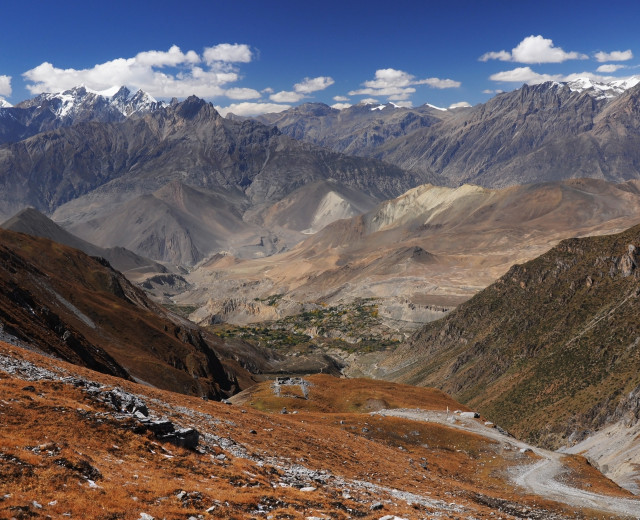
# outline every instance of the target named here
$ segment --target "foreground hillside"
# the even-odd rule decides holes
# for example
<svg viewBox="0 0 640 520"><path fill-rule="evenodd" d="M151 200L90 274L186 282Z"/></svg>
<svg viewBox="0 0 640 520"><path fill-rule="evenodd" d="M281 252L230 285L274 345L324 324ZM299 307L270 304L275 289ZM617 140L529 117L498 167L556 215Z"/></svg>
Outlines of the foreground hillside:
<svg viewBox="0 0 640 520"><path fill-rule="evenodd" d="M640 418L640 320L637 309L640 286L639 253L640 225L619 234L563 241L541 257L521 265L515 265L503 277L443 319L429 324L381 365L383 377L399 381L442 388L461 401L475 407L514 433L538 444L556 447L582 440L595 430L617 423L634 428Z"/></svg>
<svg viewBox="0 0 640 520"><path fill-rule="evenodd" d="M557 457L541 450L526 451L522 444L484 425L482 421L446 412L460 406L441 392L387 383L314 376L307 379L307 399L302 399L299 386L282 385L279 398L267 382L238 397L232 406L163 391L87 370L0 342L0 412L3 426L0 430L1 517L11 518L80 518L137 520L155 518L334 518L403 519L425 518L501 518L505 519L630 518L639 502L599 474L579 457ZM541 482L533 468L556 469ZM552 487L540 497L542 484ZM284 405L290 413L280 413Z"/></svg>

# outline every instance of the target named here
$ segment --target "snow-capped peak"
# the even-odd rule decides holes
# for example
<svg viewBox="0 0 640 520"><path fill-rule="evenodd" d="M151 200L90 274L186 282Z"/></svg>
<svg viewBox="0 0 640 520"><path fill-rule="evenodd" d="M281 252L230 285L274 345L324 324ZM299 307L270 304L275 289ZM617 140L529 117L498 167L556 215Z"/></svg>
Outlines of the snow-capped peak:
<svg viewBox="0 0 640 520"><path fill-rule="evenodd" d="M141 90L132 95L128 88L123 86L116 86L99 91L81 85L59 93L48 93L42 94L20 105L26 107L47 105L57 118L65 119L69 118L82 120L93 119L97 113L100 120L117 120L135 113L143 113L151 111L161 106L153 97Z"/></svg>
<svg viewBox="0 0 640 520"><path fill-rule="evenodd" d="M400 108L400 106L395 104L391 102L386 103L388 104L381 104L378 106L373 107L370 109L371 111L380 110L384 110L384 109L389 107L396 108Z"/></svg>
<svg viewBox="0 0 640 520"><path fill-rule="evenodd" d="M631 88L640 83L640 76L632 76L632 77L616 80L606 83L594 81L590 78L586 77L577 78L566 83L571 91L586 92L598 99L608 99L616 97Z"/></svg>
<svg viewBox="0 0 640 520"><path fill-rule="evenodd" d="M2 98L0 98L0 108L11 108L13 105Z"/></svg>

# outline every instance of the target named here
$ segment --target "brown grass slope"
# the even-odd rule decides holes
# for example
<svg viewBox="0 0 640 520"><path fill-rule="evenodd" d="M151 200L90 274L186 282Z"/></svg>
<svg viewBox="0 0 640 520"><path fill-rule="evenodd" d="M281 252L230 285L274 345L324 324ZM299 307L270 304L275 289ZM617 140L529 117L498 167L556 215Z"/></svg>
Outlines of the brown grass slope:
<svg viewBox="0 0 640 520"><path fill-rule="evenodd" d="M168 313L155 304L103 260L48 240L0 229L0 323L4 332L43 351L60 357L68 361L121 377L132 377L158 387L180 392L217 397L236 391L235 375L228 373L213 350L204 340L198 328L174 315Z"/></svg>
<svg viewBox="0 0 640 520"><path fill-rule="evenodd" d="M504 276L443 319L428 325L388 358L382 367L389 379L421 385L436 386L481 412L519 436L540 444L557 447L573 434L570 440L579 439L590 430L621 419L634 423L640 418L640 320L637 309L640 290L637 249L630 247L640 245L640 225L619 234L564 241L542 256L522 265L515 265Z"/></svg>
<svg viewBox="0 0 640 520"><path fill-rule="evenodd" d="M510 482L508 469L536 462L536 458L472 433L437 424L421 423L398 418L368 415L367 410L350 408L349 399L385 399L389 405L438 410L457 404L441 392L373 381L348 381L313 375L309 400L298 399L298 414L263 413L248 406L240 408L164 391L106 376L0 342L0 483L0 518L76 518L140 520L144 513L155 518L298 519L313 517L338 519L423 518L525 518L551 520L570 518L604 518L602 513L564 506L524 492ZM96 392L118 389L132 394L147 405L150 415L168 417L176 426L197 428L201 436L196 450L187 450L162 441L140 427L135 418L95 399ZM624 497L625 493L577 457L565 458L567 480L600 493ZM254 396L270 394L268 382L255 388ZM278 412L283 404L271 395L271 409ZM50 371L40 377L30 363Z"/></svg>

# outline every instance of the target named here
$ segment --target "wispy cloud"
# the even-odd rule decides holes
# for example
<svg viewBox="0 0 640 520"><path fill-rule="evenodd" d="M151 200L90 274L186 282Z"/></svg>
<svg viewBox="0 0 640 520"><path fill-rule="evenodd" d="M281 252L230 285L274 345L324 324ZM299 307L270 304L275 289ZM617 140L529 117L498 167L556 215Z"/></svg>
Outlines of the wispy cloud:
<svg viewBox="0 0 640 520"><path fill-rule="evenodd" d="M281 112L290 108L291 108L291 105L270 103L252 102L244 102L242 103L232 104L226 107L215 106L216 110L224 117L230 113L241 116L249 117L267 113L274 113Z"/></svg>
<svg viewBox="0 0 640 520"><path fill-rule="evenodd" d="M12 91L11 80L11 76L5 75L0 75L0 96L11 96Z"/></svg>
<svg viewBox="0 0 640 520"><path fill-rule="evenodd" d="M463 108L467 108L472 106L471 104L465 101L461 101L461 102L454 103L449 106L448 108L450 109Z"/></svg>
<svg viewBox="0 0 640 520"><path fill-rule="evenodd" d="M598 62L615 61L625 61L629 60L633 58L633 54L630 49L625 51L613 51L609 53L605 52L597 52L594 56Z"/></svg>
<svg viewBox="0 0 640 520"><path fill-rule="evenodd" d="M574 51L566 52L560 47L556 47L551 39L547 39L540 35L536 36L532 35L525 38L515 47L509 52L505 50L488 52L482 55L479 59L481 61L496 60L531 64L538 63L560 63L568 60L577 59L587 59L588 55Z"/></svg>
<svg viewBox="0 0 640 520"><path fill-rule="evenodd" d="M599 66L596 70L598 71L596 72L609 73L617 72L616 71L627 67L625 65L613 64L606 64Z"/></svg>
<svg viewBox="0 0 640 520"><path fill-rule="evenodd" d="M116 85L125 85L136 89L140 88L158 98L183 97L194 94L201 97L208 98L226 95L226 85L239 80L239 72L235 64L251 62L252 56L251 49L246 44L222 44L205 48L202 56L192 50L183 53L176 44L167 51L152 50L141 52L131 58L119 58L85 69L61 69L46 61L22 75L28 81L27 88L33 95L45 92L59 92L81 84L96 90L104 90ZM251 89L232 89L232 95L248 96Z"/></svg>

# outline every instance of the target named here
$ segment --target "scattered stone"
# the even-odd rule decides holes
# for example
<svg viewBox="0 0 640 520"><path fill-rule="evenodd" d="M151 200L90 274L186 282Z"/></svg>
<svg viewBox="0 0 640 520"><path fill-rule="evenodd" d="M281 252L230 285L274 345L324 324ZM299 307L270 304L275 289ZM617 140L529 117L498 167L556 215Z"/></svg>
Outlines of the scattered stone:
<svg viewBox="0 0 640 520"><path fill-rule="evenodd" d="M35 387L31 385L29 385L22 388L23 391L34 392L35 394L36 390Z"/></svg>
<svg viewBox="0 0 640 520"><path fill-rule="evenodd" d="M316 490L318 488L311 486L308 486L300 488L300 491L305 492L312 492Z"/></svg>
<svg viewBox="0 0 640 520"><path fill-rule="evenodd" d="M373 511L382 509L384 507L382 503L380 502L375 502L370 506L370 510L372 510Z"/></svg>
<svg viewBox="0 0 640 520"><path fill-rule="evenodd" d="M479 418L480 416L480 414L476 412L460 412L460 417L465 418Z"/></svg>
<svg viewBox="0 0 640 520"><path fill-rule="evenodd" d="M141 514L140 512L140 517L137 519L140 520L154 520L154 517L146 513L142 512Z"/></svg>
<svg viewBox="0 0 640 520"><path fill-rule="evenodd" d="M286 407L283 407L280 413L282 414L286 414L288 413Z"/></svg>
<svg viewBox="0 0 640 520"><path fill-rule="evenodd" d="M257 431L252 429L253 430L249 430L249 433L255 435L257 434Z"/></svg>

